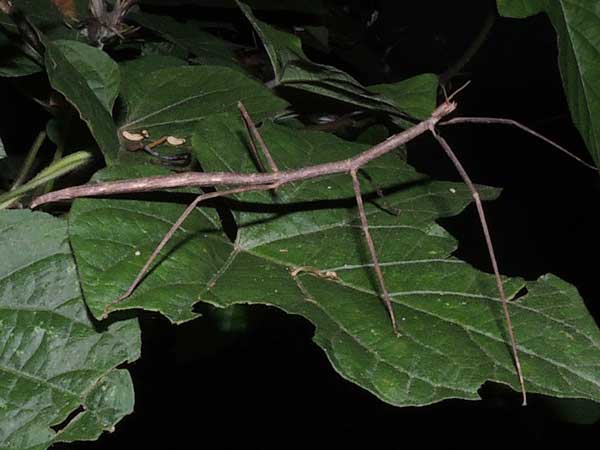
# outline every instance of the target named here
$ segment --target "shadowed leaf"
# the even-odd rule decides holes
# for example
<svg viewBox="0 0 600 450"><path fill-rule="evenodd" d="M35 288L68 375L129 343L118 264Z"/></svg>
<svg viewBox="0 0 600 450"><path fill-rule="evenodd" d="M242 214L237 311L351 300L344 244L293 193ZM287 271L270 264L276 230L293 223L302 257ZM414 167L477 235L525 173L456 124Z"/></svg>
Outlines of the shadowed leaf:
<svg viewBox="0 0 600 450"><path fill-rule="evenodd" d="M129 70L123 74L123 87L122 94L127 106L127 115L119 129L134 132L145 129L153 136L159 137L166 134L189 139L198 123L211 115L226 111L237 111L237 102L241 100L257 120L270 116L286 107L288 103L275 96L269 89L238 71L218 66L179 66L160 70L142 71Z"/></svg>
<svg viewBox="0 0 600 450"><path fill-rule="evenodd" d="M568 103L572 118L596 164L600 165L600 93L597 89L597 81L600 77L600 2L585 0L497 0L499 12L503 16L521 18L544 12L548 15L558 35L559 59L559 66Z"/></svg>
<svg viewBox="0 0 600 450"><path fill-rule="evenodd" d="M140 346L139 328L135 320L117 322L100 331L90 319L80 293L76 270L67 240L67 223L46 214L14 210L0 213L0 350L0 447L4 449L44 449L56 442L96 439L104 430L112 431L116 423L133 410L133 386L128 372L115 367L139 358Z"/></svg>
<svg viewBox="0 0 600 450"><path fill-rule="evenodd" d="M108 165L116 159L119 148L119 141L117 135L117 130L110 113L92 89L89 83L93 83L92 79L84 77L65 55L60 45L47 41L45 58L48 77L53 88L62 93L65 97L77 110L81 118L87 125L104 156ZM106 66L107 71L113 70L112 64ZM107 79L103 77L99 79Z"/></svg>
<svg viewBox="0 0 600 450"><path fill-rule="evenodd" d="M211 34L202 30L200 22L194 21L190 21L183 23L177 21L167 16L144 13L130 14L129 18L145 28L154 31L179 47L192 54L197 57L196 62L204 64L221 65L233 68L239 68L239 64L234 54L232 45L223 40L218 38Z"/></svg>

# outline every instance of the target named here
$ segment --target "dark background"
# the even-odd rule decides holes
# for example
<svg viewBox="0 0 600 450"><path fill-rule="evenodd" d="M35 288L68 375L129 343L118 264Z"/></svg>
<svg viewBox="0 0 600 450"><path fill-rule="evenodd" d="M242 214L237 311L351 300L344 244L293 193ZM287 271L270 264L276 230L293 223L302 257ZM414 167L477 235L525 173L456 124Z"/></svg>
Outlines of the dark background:
<svg viewBox="0 0 600 450"><path fill-rule="evenodd" d="M136 445L142 448L153 444L194 448L292 448L320 446L372 447L441 444L448 447L545 443L575 445L598 437L599 426L589 424L600 417L599 407L587 402L563 401L531 395L530 406L521 408L518 394L494 384L481 387L482 402L451 401L420 408L394 408L337 375L320 349L311 342L313 327L307 322L264 306L224 312L205 310L205 318L174 328L163 318L144 313L141 319L143 334L143 357L130 367L136 390L136 412L122 421L113 434L105 434L96 442L55 446L61 449L105 449ZM505 188L499 200L485 204L502 274L533 279L551 271L576 286L597 322L600 315L599 288L596 282L599 224L595 214L599 190L597 174L517 129L499 126L464 125L442 130L475 182ZM469 78L473 83L458 97L460 115L513 118L533 128L591 162L581 138L570 120L557 64L556 36L548 19L543 15L523 20L497 18L484 45L453 82L454 88ZM368 84L401 79L424 72L443 73L473 41L494 1L425 1L340 1L339 12L360 24L377 8L381 18L368 30L357 29L358 42L328 55L308 51L311 57L343 68ZM461 243L455 255L484 270L491 271L474 208L470 207L462 215L440 221ZM409 162L437 179L460 180L441 150L428 138L421 138L409 146ZM13 92L15 110L3 122L2 135L9 150L19 138L16 126L32 120L33 104L22 104ZM280 13L260 16L273 23L293 24L303 18ZM376 64L390 43L398 44L388 55L388 72ZM174 10L173 14L188 17L200 11L193 8ZM215 15L233 15L239 23L242 17L229 11L215 11Z"/></svg>

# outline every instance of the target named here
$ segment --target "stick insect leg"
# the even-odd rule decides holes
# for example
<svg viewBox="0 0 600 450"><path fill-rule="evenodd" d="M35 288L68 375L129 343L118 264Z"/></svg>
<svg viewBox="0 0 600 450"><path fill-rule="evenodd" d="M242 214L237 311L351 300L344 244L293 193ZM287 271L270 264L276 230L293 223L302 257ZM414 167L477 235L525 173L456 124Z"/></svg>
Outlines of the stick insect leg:
<svg viewBox="0 0 600 450"><path fill-rule="evenodd" d="M379 198L377 202L372 202L389 214L397 216L401 214L401 209L392 206L388 204L385 200L385 195L383 191L380 187L368 174L360 169L358 170L370 183L372 188L374 189L377 196Z"/></svg>
<svg viewBox="0 0 600 450"><path fill-rule="evenodd" d="M492 266L501 300L512 348L513 358L522 392L523 406L527 405L527 399L524 379L517 347L516 339L509 310L508 302L506 296L502 279L500 275L491 237L480 198L479 194L464 168L444 138L439 135L432 125L430 129L433 135L452 162L471 193L477 209L479 217Z"/></svg>
<svg viewBox="0 0 600 450"><path fill-rule="evenodd" d="M254 144L254 140L256 139L260 146L272 172L278 172L279 170L264 139L263 139L250 115L241 101L239 101L237 105L241 113L243 121L249 134L251 146L260 166L262 166L258 153ZM265 170L261 167L263 171Z"/></svg>
<svg viewBox="0 0 600 450"><path fill-rule="evenodd" d="M255 144L255 140L253 136L251 123L254 123L248 121L249 117L244 115L245 109L242 103L238 101L238 107L241 113L242 121L244 124L249 138L248 140L252 154L258 166L259 172L267 172L264 166L263 162L257 149Z"/></svg>
<svg viewBox="0 0 600 450"><path fill-rule="evenodd" d="M466 123L489 124L500 124L514 126L538 138L559 150L588 168L598 171L598 168L586 162L563 147L530 128L514 120L501 118L477 117L458 117L446 121L440 122L439 125L450 125Z"/></svg>
<svg viewBox="0 0 600 450"><path fill-rule="evenodd" d="M130 296L147 274L151 266L162 250L187 218L199 204L203 201L236 193L240 193L248 191L266 190L274 189L279 184L276 183L267 185L253 185L206 193L196 197L184 211L175 222L152 253L126 292L114 301L108 304L105 308L105 315L109 308L121 302Z"/></svg>
<svg viewBox="0 0 600 450"><path fill-rule="evenodd" d="M383 300L391 320L393 330L396 336L400 336L398 329L391 299L388 292L373 240L370 233L361 193L360 183L355 169L350 172L352 178L355 195L363 232L369 249L378 281L383 294Z"/></svg>

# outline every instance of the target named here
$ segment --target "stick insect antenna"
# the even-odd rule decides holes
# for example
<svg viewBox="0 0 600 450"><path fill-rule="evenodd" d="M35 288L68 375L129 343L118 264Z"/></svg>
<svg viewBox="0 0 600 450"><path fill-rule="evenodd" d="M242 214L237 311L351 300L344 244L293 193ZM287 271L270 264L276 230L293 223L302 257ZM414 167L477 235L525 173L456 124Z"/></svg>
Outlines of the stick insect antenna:
<svg viewBox="0 0 600 450"><path fill-rule="evenodd" d="M447 94L446 87L445 89L444 85L440 85L442 91L444 95L445 101L447 103L448 103L456 96L467 87L470 85L471 81L472 80L468 80L456 90L449 96Z"/></svg>
<svg viewBox="0 0 600 450"><path fill-rule="evenodd" d="M433 125L430 125L430 130L434 136L452 162L470 191L475 203L482 228L488 252L491 262L501 300L511 344L514 362L520 384L523 402L521 403L524 407L527 403L527 397L524 379L519 356L516 339L509 310L508 301L506 297L504 286L499 270L489 230L485 216L481 200L478 192L464 168L447 142L443 137L438 134Z"/></svg>

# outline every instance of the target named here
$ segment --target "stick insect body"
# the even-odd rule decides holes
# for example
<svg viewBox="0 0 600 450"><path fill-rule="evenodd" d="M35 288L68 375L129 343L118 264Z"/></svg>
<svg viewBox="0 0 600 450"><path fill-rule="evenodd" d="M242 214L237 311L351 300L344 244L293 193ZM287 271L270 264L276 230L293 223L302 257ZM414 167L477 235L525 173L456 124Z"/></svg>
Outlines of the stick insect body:
<svg viewBox="0 0 600 450"><path fill-rule="evenodd" d="M362 198L360 182L357 176L358 170L369 162L429 131L438 142L452 162L470 191L476 206L502 305L511 345L513 360L521 389L523 405L527 403L525 383L509 309L492 242L480 197L467 173L447 142L439 133L436 126L464 123L497 123L514 125L552 145L590 168L597 169L573 155L562 147L519 123L505 119L479 118L458 118L443 120L458 107L450 97L433 112L430 117L351 158L287 171L279 170L268 148L242 103L238 104L250 138L250 145L256 159L260 161L254 139L258 142L271 172L245 173L196 173L192 172L101 183L72 187L45 194L33 200L30 207L35 208L43 204L82 197L98 196L153 191L171 188L221 186L229 186L224 190L201 194L190 204L165 235L125 293L105 308L105 314L113 306L131 295L144 278L158 255L185 220L202 201L248 191L273 190L288 183L342 173L350 174L352 181L363 233L368 246L383 302L387 310L394 333L400 336L391 299L388 292L373 240L371 236Z"/></svg>

